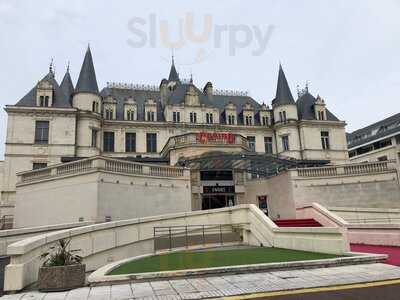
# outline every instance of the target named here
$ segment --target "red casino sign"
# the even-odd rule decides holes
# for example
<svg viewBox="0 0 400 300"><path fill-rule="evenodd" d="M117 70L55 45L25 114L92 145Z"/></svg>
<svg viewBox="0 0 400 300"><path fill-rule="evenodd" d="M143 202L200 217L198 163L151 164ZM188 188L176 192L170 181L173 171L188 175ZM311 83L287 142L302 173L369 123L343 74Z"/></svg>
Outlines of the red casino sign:
<svg viewBox="0 0 400 300"><path fill-rule="evenodd" d="M215 133L207 132L198 132L196 138L198 143L206 144L210 142L220 142L226 144L234 144L235 142L235 138L234 134L230 133L221 133L213 132Z"/></svg>

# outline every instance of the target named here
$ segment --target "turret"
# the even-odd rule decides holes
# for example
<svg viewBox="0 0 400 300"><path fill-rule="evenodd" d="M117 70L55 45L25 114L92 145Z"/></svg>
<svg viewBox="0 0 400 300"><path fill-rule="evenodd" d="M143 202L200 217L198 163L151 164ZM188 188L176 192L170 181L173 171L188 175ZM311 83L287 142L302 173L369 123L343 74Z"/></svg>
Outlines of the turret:
<svg viewBox="0 0 400 300"><path fill-rule="evenodd" d="M77 108L81 110L88 110L92 111L98 109L97 113L100 113L101 101L101 96L100 98L96 77L92 56L90 48L88 46L85 56L81 69L77 84L74 92L73 101L73 107Z"/></svg>
<svg viewBox="0 0 400 300"><path fill-rule="evenodd" d="M276 97L272 102L272 106L274 114L275 123L285 123L291 120L298 120L297 106L294 100L291 92L285 75L281 65L279 67L278 81L277 84Z"/></svg>

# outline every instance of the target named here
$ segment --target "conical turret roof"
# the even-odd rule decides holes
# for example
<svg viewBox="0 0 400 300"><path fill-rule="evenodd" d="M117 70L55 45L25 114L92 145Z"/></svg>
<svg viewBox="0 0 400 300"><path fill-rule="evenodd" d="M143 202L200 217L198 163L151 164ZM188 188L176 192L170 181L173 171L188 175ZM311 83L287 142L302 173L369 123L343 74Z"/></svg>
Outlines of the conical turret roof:
<svg viewBox="0 0 400 300"><path fill-rule="evenodd" d="M90 49L90 47L88 47L85 56L80 73L76 87L75 92L75 93L84 92L94 93L98 94L99 92L96 77L93 61L92 56Z"/></svg>
<svg viewBox="0 0 400 300"><path fill-rule="evenodd" d="M286 77L283 70L282 66L280 64L279 69L278 80L277 85L276 96L272 103L276 106L281 105L291 104L295 104L295 102L290 90Z"/></svg>

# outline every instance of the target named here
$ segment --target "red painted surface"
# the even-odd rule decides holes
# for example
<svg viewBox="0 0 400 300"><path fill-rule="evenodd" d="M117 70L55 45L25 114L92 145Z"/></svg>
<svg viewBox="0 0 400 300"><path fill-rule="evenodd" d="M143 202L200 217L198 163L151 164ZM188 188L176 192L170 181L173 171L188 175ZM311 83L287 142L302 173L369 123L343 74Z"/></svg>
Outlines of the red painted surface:
<svg viewBox="0 0 400 300"><path fill-rule="evenodd" d="M350 245L351 251L358 252L372 253L381 254L385 254L389 255L389 257L386 262L387 263L393 265L400 266L400 247L388 246L365 245L363 245L365 244L352 244Z"/></svg>
<svg viewBox="0 0 400 300"><path fill-rule="evenodd" d="M322 225L320 223L313 219L282 219L278 220L274 220L275 224L280 227L322 227Z"/></svg>

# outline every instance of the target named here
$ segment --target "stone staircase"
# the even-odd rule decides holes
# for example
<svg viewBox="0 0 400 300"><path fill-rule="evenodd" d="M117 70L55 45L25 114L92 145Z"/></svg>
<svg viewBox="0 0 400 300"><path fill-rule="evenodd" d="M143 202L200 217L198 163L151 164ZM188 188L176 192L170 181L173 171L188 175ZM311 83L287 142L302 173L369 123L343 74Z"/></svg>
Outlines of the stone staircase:
<svg viewBox="0 0 400 300"><path fill-rule="evenodd" d="M274 220L274 223L279 227L322 227L322 225L314 219L281 219L279 220Z"/></svg>

